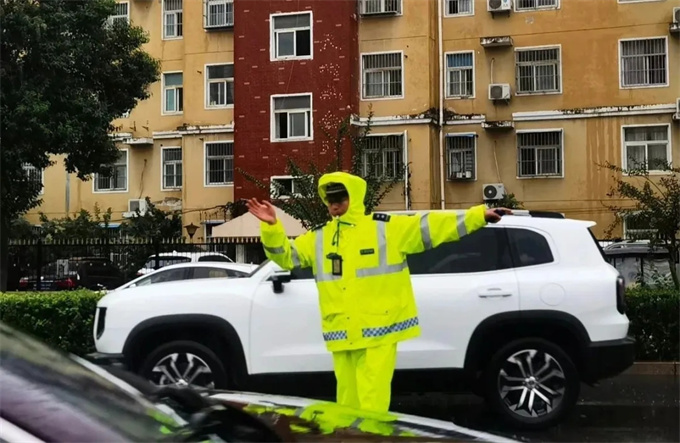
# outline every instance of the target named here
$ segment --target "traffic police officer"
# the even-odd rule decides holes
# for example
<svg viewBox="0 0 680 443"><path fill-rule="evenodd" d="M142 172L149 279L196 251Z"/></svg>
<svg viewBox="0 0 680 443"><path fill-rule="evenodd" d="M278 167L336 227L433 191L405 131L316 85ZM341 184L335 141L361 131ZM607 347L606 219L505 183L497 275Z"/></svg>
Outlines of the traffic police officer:
<svg viewBox="0 0 680 443"><path fill-rule="evenodd" d="M391 395L391 382L396 363L397 343L420 335L419 321L406 256L436 247L443 243L455 241L480 229L488 222L498 222L503 214L512 214L508 209L487 210L484 205L475 206L465 211L427 212L416 216L375 213L366 215L364 201L367 183L361 178L344 172L334 172L321 176L318 186L319 195L328 207L332 220L292 240L288 239L272 203L250 199L247 204L251 213L261 220L261 239L267 256L284 269L312 268L319 293L323 335L328 351L332 352L337 383L337 402L342 405L377 412L389 411Z"/></svg>

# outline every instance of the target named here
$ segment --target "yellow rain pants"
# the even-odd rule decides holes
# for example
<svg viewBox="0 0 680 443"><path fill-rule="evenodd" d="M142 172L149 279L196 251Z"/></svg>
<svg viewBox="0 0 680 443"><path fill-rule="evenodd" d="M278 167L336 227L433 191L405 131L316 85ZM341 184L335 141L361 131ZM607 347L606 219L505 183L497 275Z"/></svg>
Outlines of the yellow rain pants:
<svg viewBox="0 0 680 443"><path fill-rule="evenodd" d="M391 397L391 383L396 364L397 344L381 345L358 350L354 350L333 352L334 367L337 384L337 404L367 411L382 412L389 412Z"/></svg>

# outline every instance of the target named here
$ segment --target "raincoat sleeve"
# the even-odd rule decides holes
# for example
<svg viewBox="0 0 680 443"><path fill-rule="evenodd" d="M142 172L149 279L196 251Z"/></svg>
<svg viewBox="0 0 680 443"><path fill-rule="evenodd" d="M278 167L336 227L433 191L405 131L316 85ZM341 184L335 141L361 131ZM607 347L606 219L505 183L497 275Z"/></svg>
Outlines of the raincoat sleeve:
<svg viewBox="0 0 680 443"><path fill-rule="evenodd" d="M274 225L270 225L265 222L261 222L261 240L267 257L284 269L290 270L294 268L311 268L314 251L314 233L309 231L293 240L288 239L281 221L278 218Z"/></svg>
<svg viewBox="0 0 680 443"><path fill-rule="evenodd" d="M390 223L395 223L394 230L402 254L416 254L425 250L437 247L444 243L457 241L461 238L478 230L486 225L485 213L487 209L484 205L477 205L465 211L447 212L431 212L410 216L401 215L393 218Z"/></svg>

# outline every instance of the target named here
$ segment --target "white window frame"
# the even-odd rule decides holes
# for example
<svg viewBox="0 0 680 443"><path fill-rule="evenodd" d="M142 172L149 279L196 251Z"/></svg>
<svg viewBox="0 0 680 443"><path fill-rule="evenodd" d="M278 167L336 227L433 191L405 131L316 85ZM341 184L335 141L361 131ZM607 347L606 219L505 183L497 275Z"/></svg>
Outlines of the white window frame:
<svg viewBox="0 0 680 443"><path fill-rule="evenodd" d="M478 139L479 135L475 132L457 132L455 133L449 133L445 134L445 140L449 138L463 137L468 138L468 137L473 139L473 144L472 153L474 160L472 171L473 177L471 178L450 178L450 156L447 144L445 144L446 154L446 163L447 181L458 182L456 181L475 182L478 180Z"/></svg>
<svg viewBox="0 0 680 443"><path fill-rule="evenodd" d="M183 71L166 71L161 73L161 92L162 90L161 107L162 107L161 112L162 115L182 115L183 113L184 106L183 75ZM165 76L169 74L182 74L182 87L181 85L182 93L182 111L166 111L166 95ZM178 86L172 86L167 89L178 89ZM177 100L177 94L176 97Z"/></svg>
<svg viewBox="0 0 680 443"><path fill-rule="evenodd" d="M120 4L125 4L126 6L126 11L127 11L125 15L110 15L107 21L111 26L113 24L114 20L122 18L124 18L129 25L130 21L130 2L128 1L118 1L115 3Z"/></svg>
<svg viewBox="0 0 680 443"><path fill-rule="evenodd" d="M30 181L30 175L32 171L40 175L40 180L41 188L38 195L44 195L45 189L45 183L44 179L45 169L40 169L28 163L23 163L22 168L28 176Z"/></svg>
<svg viewBox="0 0 680 443"><path fill-rule="evenodd" d="M467 51L459 51L445 52L444 55L445 77L445 97L448 99L454 99L458 100L465 99L474 99L476 96L476 66L475 51L471 50ZM472 95L449 95L450 88L449 73L451 71L460 71L467 68L450 68L448 65L448 59L449 55L456 55L459 54L472 54Z"/></svg>
<svg viewBox="0 0 680 443"><path fill-rule="evenodd" d="M471 4L471 11L468 13L449 14L448 12L449 8L448 5L451 0L444 0L443 2L443 6L444 10L443 13L444 17L448 18L451 17L467 17L474 16L475 14L475 0L470 0Z"/></svg>
<svg viewBox="0 0 680 443"><path fill-rule="evenodd" d="M395 13L391 12L385 12L385 3L389 0L380 0L382 8L381 12L373 13L366 13L364 5L369 0L360 0L357 2L358 8L358 14L363 17L380 16L386 15L391 16L402 16L404 12L403 9L403 0L396 0L398 3L398 11Z"/></svg>
<svg viewBox="0 0 680 443"><path fill-rule="evenodd" d="M92 192L99 194L123 194L129 192L130 164L130 153L128 148L119 148L119 152L125 152L126 164L126 174L125 185L124 189L108 189L98 190L96 185L99 178L99 174L95 172L92 187Z"/></svg>
<svg viewBox="0 0 680 443"><path fill-rule="evenodd" d="M521 96L550 95L559 95L563 93L563 85L564 81L563 72L563 53L561 44L556 44L554 45L532 46L515 48L514 53L514 60L513 60L515 72L515 96ZM558 61L558 66L556 70L556 75L559 75L559 79L557 91L541 91L519 92L519 68L517 58L519 52L526 52L546 50L550 50L551 49L558 49L559 58Z"/></svg>
<svg viewBox="0 0 680 443"><path fill-rule="evenodd" d="M206 64L204 67L204 106L206 110L223 109L229 109L234 108L234 103L226 103L223 105L210 105L210 83L225 83L225 101L227 101L227 96L228 84L231 83L235 89L234 81L234 77L230 77L225 79L209 80L208 75L209 67L214 66L221 66L230 65L234 68L234 62L227 62L223 63L216 63Z"/></svg>
<svg viewBox="0 0 680 443"><path fill-rule="evenodd" d="M374 101L397 100L405 99L406 74L404 52L403 50L397 50L394 51L364 52L360 53L360 85L359 83L360 91L360 97L361 101ZM401 61L401 94L397 96L377 97L366 97L364 87L365 81L364 56L379 55L383 54L399 54Z"/></svg>
<svg viewBox="0 0 680 443"><path fill-rule="evenodd" d="M174 10L166 11L166 2L169 0L161 0L161 7L162 11L161 18L161 30L162 40L178 40L183 39L184 23L184 0L180 0L182 3L182 10ZM175 26L177 27L180 22L177 19L177 14L181 12L182 18L181 24L182 30L182 34L170 36L166 35L166 16L171 15L175 15Z"/></svg>
<svg viewBox="0 0 680 443"><path fill-rule="evenodd" d="M617 3L620 4L642 3L649 3L654 2L667 1L665 0L617 0Z"/></svg>
<svg viewBox="0 0 680 443"><path fill-rule="evenodd" d="M169 187L165 186L165 168L166 162L164 158L164 152L167 150L174 150L179 149L182 158L178 161L176 160L172 160L167 163L178 164L182 165L182 182L183 182L184 178L184 170L183 159L184 161L183 151L181 146L162 146L161 149L161 191L177 191L182 189L183 183L178 184L180 186ZM175 176L176 174L176 165L175 167Z"/></svg>
<svg viewBox="0 0 680 443"><path fill-rule="evenodd" d="M658 231L655 229L628 229L628 221L626 216L636 215L643 211L628 211L624 213L618 212L622 222L622 238L626 240L631 240L635 239L633 236L629 235L629 231L633 231L633 234L640 233L648 233L653 234Z"/></svg>
<svg viewBox="0 0 680 443"><path fill-rule="evenodd" d="M203 144L203 175L204 187L208 188L217 187L233 187L234 183L233 180L235 172L235 145L233 139L229 140L217 140L205 141ZM217 144L221 143L228 143L232 144L232 148L233 152L231 156L232 158L232 181L228 181L217 183L208 183L208 162L207 149L208 145ZM230 157L227 153L226 158Z"/></svg>
<svg viewBox="0 0 680 443"><path fill-rule="evenodd" d="M532 8L524 8L520 9L518 5L519 5L519 0L513 0L513 6L514 12L522 13L523 12L535 12L539 11L558 10L561 8L561 0L555 0L556 5L544 6L539 6ZM541 0L534 0L539 1Z"/></svg>
<svg viewBox="0 0 680 443"><path fill-rule="evenodd" d="M653 36L638 38L633 38L619 39L617 44L618 46L618 61L619 83L619 89L638 89L661 88L665 88L670 86L670 66L671 60L670 60L668 36L664 35L665 36ZM656 39L663 39L665 43L664 52L665 50L666 68L665 76L667 81L663 84L635 85L626 86L623 82L624 78L623 73L622 44L627 41L636 41L653 40Z"/></svg>
<svg viewBox="0 0 680 443"><path fill-rule="evenodd" d="M313 93L297 93L295 94L275 94L271 95L270 102L271 121L270 124L270 138L271 142L283 143L287 142L304 141L311 141L314 137L314 118L313 114L314 104ZM284 113L296 113L305 112L309 113L309 119L305 119L306 130L307 136L299 137L291 137L291 136L282 139L276 138L277 114ZM297 108L299 109L290 109L279 111L275 111L275 99L279 98L298 97L301 96L309 96L310 100L310 105L309 109ZM290 119L288 119L288 131L286 132L290 133Z"/></svg>
<svg viewBox="0 0 680 443"><path fill-rule="evenodd" d="M296 191L295 186L295 177L291 175L276 175L270 177L270 198L274 199L285 200L290 198L290 196L283 196L275 197L274 190L272 183L277 180L292 180L292 185L291 185L293 197L299 197L303 195ZM311 180L313 180L312 176L307 177ZM298 180L302 180L301 176Z"/></svg>
<svg viewBox="0 0 680 443"><path fill-rule="evenodd" d="M312 11L296 11L294 12L280 13L270 14L269 18L270 30L270 61L295 60L312 60L314 53L314 17ZM287 32L295 32L295 43L297 40L297 31L309 29L310 39L310 54L303 56L277 56L278 50L277 41L278 33ZM291 28L287 28L279 30L274 30L274 20L276 17L289 16L291 15L309 15L309 27Z"/></svg>
<svg viewBox="0 0 680 443"><path fill-rule="evenodd" d="M208 30L230 28L234 26L234 4L233 0L203 0L204 10L204 29ZM214 4L225 4L225 12L227 9L227 5L231 4L232 13L231 14L231 22L227 21L224 25L211 25L209 22L209 7L211 3ZM228 19L229 15L226 14Z"/></svg>
<svg viewBox="0 0 680 443"><path fill-rule="evenodd" d="M647 152L649 141L637 142L626 142L625 137L625 132L627 128L639 128L662 127L667 127L667 143L668 143L666 151L667 157L667 162L672 165L672 154L673 150L672 143L672 138L671 123L651 123L649 124L644 124L622 125L621 128L621 164L623 169L628 169L627 160L628 162L627 150L628 146L645 144L646 151L644 157L648 160ZM648 170L649 175L668 175L673 173L670 171ZM625 177L630 174L624 173Z"/></svg>
<svg viewBox="0 0 680 443"><path fill-rule="evenodd" d="M519 134L526 133L541 133L560 132L560 161L561 169L560 174L550 175L542 175L520 176L520 168L516 167L516 178L522 180L551 179L563 179L565 176L565 132L563 128L543 128L537 129L518 130L514 132L516 133L515 140L515 150L518 164L520 160Z"/></svg>
<svg viewBox="0 0 680 443"><path fill-rule="evenodd" d="M402 146L401 150L402 156L402 164L405 165L407 161L406 156L408 139L407 134L404 130L404 132L377 133L367 134L366 138L371 138L376 137L376 138L392 136L398 136L402 137ZM367 174L366 168L363 157L362 160L362 172L365 176ZM391 178L386 178L387 180L391 180ZM386 166L386 162L382 165ZM385 153L384 149L382 153Z"/></svg>

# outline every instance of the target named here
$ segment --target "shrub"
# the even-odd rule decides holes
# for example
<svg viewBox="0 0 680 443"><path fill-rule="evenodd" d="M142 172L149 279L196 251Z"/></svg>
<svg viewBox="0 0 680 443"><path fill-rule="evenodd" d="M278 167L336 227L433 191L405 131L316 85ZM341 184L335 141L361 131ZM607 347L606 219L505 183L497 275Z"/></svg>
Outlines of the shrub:
<svg viewBox="0 0 680 443"><path fill-rule="evenodd" d="M636 361L680 361L680 355L678 339L680 332L679 324L680 308L680 291L670 286L665 288L650 288L640 287L627 290L627 314L631 322L630 333L637 340Z"/></svg>
<svg viewBox="0 0 680 443"><path fill-rule="evenodd" d="M47 292L28 292L0 293L0 320L7 324L32 335L50 345L81 356L94 351L93 328L96 305L102 295L96 292L81 290L77 291Z"/></svg>

